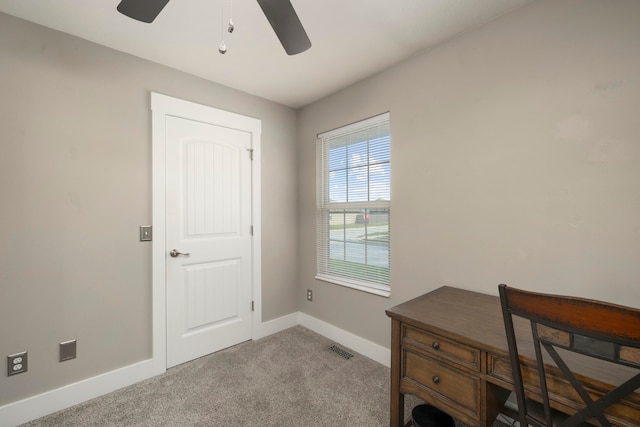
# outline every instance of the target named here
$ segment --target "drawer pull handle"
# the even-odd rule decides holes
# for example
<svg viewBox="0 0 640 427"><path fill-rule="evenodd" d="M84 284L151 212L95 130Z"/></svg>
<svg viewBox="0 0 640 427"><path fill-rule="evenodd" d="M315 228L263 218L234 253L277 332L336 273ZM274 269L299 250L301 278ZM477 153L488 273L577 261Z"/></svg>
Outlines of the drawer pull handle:
<svg viewBox="0 0 640 427"><path fill-rule="evenodd" d="M432 380L435 384L437 384L441 381L440 380L438 376L434 376L433 375Z"/></svg>
<svg viewBox="0 0 640 427"><path fill-rule="evenodd" d="M435 340L432 344L432 348L436 350L438 350L440 346L441 345L437 342Z"/></svg>

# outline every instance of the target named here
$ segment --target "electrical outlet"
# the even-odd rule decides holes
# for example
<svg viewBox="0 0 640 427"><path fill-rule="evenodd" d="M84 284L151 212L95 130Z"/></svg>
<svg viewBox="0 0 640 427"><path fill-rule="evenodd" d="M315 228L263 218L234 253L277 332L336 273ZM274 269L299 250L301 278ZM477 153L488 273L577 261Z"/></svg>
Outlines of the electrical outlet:
<svg viewBox="0 0 640 427"><path fill-rule="evenodd" d="M27 351L22 352L7 356L7 361L8 365L7 366L8 376L19 374L27 371L28 366Z"/></svg>
<svg viewBox="0 0 640 427"><path fill-rule="evenodd" d="M308 289L307 290L307 300L309 301L313 301L313 299L312 290Z"/></svg>

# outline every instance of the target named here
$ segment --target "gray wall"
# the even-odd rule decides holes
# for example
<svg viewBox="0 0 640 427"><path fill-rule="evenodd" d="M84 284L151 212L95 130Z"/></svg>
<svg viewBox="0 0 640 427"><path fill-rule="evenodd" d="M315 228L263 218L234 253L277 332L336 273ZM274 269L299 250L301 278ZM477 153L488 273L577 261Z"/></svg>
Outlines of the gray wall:
<svg viewBox="0 0 640 427"><path fill-rule="evenodd" d="M390 327L383 309L446 284L496 295L499 282L545 291L558 291L640 306L640 128L637 115L640 96L640 3L635 0L540 0L297 112L273 103L1 14L0 19L0 286L0 357L26 348L31 355L29 375L0 378L0 405L129 365L151 356L151 246L137 241L138 226L151 222L151 152L149 94L150 90L262 119L263 320L269 320L300 310L387 347ZM392 111L392 297L382 298L315 280L315 134L385 111ZM77 337L79 359L61 364L57 361L57 342ZM268 225L298 223L297 231ZM305 302L305 289L314 289L314 302Z"/></svg>
<svg viewBox="0 0 640 427"><path fill-rule="evenodd" d="M540 0L303 109L298 117L300 287L298 295L301 311L382 345L389 346L390 323L383 310L438 287L450 285L496 295L499 282L534 290L575 294L640 307L640 85L640 3L636 0ZM315 280L315 134L386 111L391 111L392 163L391 231L392 295L388 299ZM313 303L304 298L307 287L314 291Z"/></svg>
<svg viewBox="0 0 640 427"><path fill-rule="evenodd" d="M297 166L295 137L296 111L280 105L2 14L0 14L0 275L0 358L27 349L30 356L29 373L8 378L0 374L0 405L14 401L150 358L151 350L151 244L138 242L138 225L151 223L151 148L150 91L157 92L257 118L262 119L262 224L297 224L295 181ZM263 321L298 311L295 264L297 244L295 227L263 227ZM57 363L59 341L78 339L78 359L69 362Z"/></svg>

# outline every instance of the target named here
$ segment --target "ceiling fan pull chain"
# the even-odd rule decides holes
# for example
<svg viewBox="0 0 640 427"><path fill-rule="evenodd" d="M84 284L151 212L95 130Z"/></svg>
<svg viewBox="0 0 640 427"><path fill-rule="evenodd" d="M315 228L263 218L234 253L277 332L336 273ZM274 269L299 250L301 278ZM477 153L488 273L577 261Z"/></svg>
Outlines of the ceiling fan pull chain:
<svg viewBox="0 0 640 427"><path fill-rule="evenodd" d="M218 48L219 53L224 54L227 52L227 48L225 42L223 41L221 41Z"/></svg>
<svg viewBox="0 0 640 427"><path fill-rule="evenodd" d="M224 40L224 33L225 35L224 26L224 0L220 0L221 8L221 41L219 45L218 50L220 54L225 54L227 51L227 47Z"/></svg>
<svg viewBox="0 0 640 427"><path fill-rule="evenodd" d="M229 33L233 33L234 29L235 29L234 24L232 19L233 15L233 0L230 0L229 3L229 18L227 30Z"/></svg>

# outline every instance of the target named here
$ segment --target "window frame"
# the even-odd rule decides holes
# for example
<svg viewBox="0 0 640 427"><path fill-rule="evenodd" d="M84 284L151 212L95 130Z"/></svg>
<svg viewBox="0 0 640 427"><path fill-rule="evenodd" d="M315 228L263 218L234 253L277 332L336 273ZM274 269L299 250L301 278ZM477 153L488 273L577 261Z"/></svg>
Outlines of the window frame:
<svg viewBox="0 0 640 427"><path fill-rule="evenodd" d="M330 160L328 152L331 142L341 137L352 135L382 126L388 130L388 152L384 151L389 161L371 162L371 153L367 150L367 173L371 173L371 167L380 164L386 164L386 171L390 174L391 166L391 144L390 113L386 112L324 133L318 133L316 143L317 151L316 156L317 180L316 227L317 248L316 259L316 279L335 284L389 298L391 291L390 275L391 271L391 218L390 175L388 178L388 200L358 201L329 201L329 191ZM382 268L388 269L386 283L353 276L332 274L329 270L331 232L330 234L331 212L340 211L345 215L345 226L347 214L353 215L366 209L376 211L386 211L388 240L386 244L387 266ZM368 199L372 193L370 176L366 186ZM366 263L362 271L378 268L372 264ZM366 242L364 246L365 255L374 243ZM343 241L345 245L345 252L348 241L346 235ZM345 147L357 144L354 142L347 142ZM366 139L368 149L371 139ZM345 166L345 171L349 172L349 166ZM365 230L369 227L365 221Z"/></svg>

